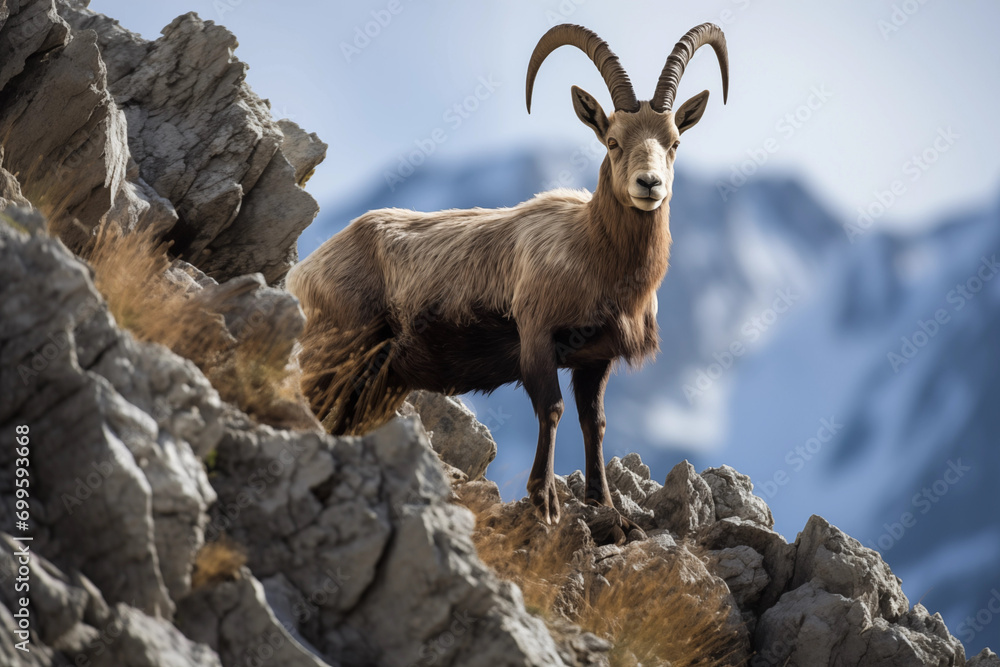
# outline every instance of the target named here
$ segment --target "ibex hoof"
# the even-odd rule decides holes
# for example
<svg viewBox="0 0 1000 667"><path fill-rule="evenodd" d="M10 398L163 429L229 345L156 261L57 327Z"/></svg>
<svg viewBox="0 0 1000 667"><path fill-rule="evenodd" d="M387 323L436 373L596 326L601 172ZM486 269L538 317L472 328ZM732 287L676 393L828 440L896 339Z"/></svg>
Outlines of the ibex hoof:
<svg viewBox="0 0 1000 667"><path fill-rule="evenodd" d="M529 480L528 490L529 498L541 522L550 525L557 524L561 519L560 507L554 478L546 480L539 480L536 484Z"/></svg>
<svg viewBox="0 0 1000 667"><path fill-rule="evenodd" d="M603 509L587 520L593 538L598 545L604 545L609 544L622 545L631 539L641 540L646 538L644 531L631 521L619 513L615 508L592 499L586 504Z"/></svg>

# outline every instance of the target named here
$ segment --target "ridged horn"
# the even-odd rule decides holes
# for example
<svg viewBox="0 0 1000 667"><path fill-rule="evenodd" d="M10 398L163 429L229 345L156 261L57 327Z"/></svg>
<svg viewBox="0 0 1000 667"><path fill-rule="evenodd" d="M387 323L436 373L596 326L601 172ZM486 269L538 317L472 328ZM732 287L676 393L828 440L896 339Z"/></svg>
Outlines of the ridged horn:
<svg viewBox="0 0 1000 667"><path fill-rule="evenodd" d="M719 27L711 23L704 23L688 31L677 43L668 57L657 84L654 95L650 103L654 110L661 113L672 109L678 85L685 69L692 56L703 45L711 45L717 56L722 73L723 99L725 104L728 96L728 78L729 66L726 42L723 32Z"/></svg>
<svg viewBox="0 0 1000 667"><path fill-rule="evenodd" d="M618 58L598 35L585 27L571 24L561 24L552 28L541 37L531 56L528 67L526 85L526 99L528 112L530 113L533 85L537 73L542 63L550 53L561 46L567 45L574 46L585 52L598 68L610 92L615 109L633 113L638 110L639 105L629 78Z"/></svg>

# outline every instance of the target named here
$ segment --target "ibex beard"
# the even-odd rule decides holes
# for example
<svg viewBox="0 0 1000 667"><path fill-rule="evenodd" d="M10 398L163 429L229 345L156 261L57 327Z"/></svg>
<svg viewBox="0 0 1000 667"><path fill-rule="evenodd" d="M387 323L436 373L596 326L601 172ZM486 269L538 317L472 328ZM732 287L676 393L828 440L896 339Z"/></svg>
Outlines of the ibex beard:
<svg viewBox="0 0 1000 667"><path fill-rule="evenodd" d="M722 30L706 23L686 33L669 55L651 101L638 101L627 75L606 43L585 27L558 25L543 35L529 61L526 90L529 113L534 79L546 55L564 44L579 47L597 65L609 89L615 110L609 116L591 95L575 86L571 89L574 111L606 147L595 193L562 189L545 192L511 209L448 210L428 213L397 209L374 210L358 218L292 269L287 288L300 299L308 319L300 356L304 391L322 424L335 435L365 433L390 419L412 389L447 393L490 392L507 383L520 383L527 391L539 423L538 445L526 488L542 521L559 522L560 512L554 476L555 433L564 409L557 371L569 368L586 451L586 501L613 507L605 475L602 443L605 430L604 394L612 367L621 361L635 366L658 352L656 291L667 271L670 248L669 214L674 162L682 134L699 121L707 106L708 90L672 110L677 85L692 54L703 45L712 45L721 66L724 100L728 90L728 56ZM630 525L623 517L618 539L623 542Z"/></svg>

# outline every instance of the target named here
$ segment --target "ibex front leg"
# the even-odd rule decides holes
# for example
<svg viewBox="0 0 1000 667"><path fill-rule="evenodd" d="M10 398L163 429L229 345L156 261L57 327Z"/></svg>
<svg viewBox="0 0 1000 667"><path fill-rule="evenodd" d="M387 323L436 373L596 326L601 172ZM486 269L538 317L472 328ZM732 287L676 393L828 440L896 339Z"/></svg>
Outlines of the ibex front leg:
<svg viewBox="0 0 1000 667"><path fill-rule="evenodd" d="M572 376L573 387L585 446L586 464L586 500L592 504L613 506L606 478L602 445L606 424L604 408L604 395L610 372L610 361L597 361L580 368L574 369Z"/></svg>
<svg viewBox="0 0 1000 667"><path fill-rule="evenodd" d="M561 517L554 477L554 450L557 427L564 410L558 379L555 350L551 333L547 330L540 332L523 331L521 339L521 372L523 384L532 402L534 410L539 422L539 433L535 459L527 485L529 496L541 520L548 524L557 523Z"/></svg>
<svg viewBox="0 0 1000 667"><path fill-rule="evenodd" d="M606 477L602 443L605 431L604 395L610 369L610 361L597 361L575 369L572 376L573 386L584 440L586 456L586 500L588 504L614 507ZM620 514L617 523L611 525L591 526L592 535L598 544L612 543L622 544L626 541L628 533L637 526Z"/></svg>

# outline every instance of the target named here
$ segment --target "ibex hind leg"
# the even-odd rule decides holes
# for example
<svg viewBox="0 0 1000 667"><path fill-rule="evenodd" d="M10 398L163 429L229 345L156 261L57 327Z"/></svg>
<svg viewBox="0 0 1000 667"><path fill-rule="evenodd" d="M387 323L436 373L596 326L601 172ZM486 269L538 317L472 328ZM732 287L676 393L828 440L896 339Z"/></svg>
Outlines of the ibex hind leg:
<svg viewBox="0 0 1000 667"><path fill-rule="evenodd" d="M308 326L301 340L303 349L300 359L302 370L302 388L314 413L328 432L338 435L359 435L374 429L391 419L408 394L408 388L392 370L392 360L395 353L394 339L388 326L383 323L376 323L362 329L338 330L320 326Z"/></svg>

